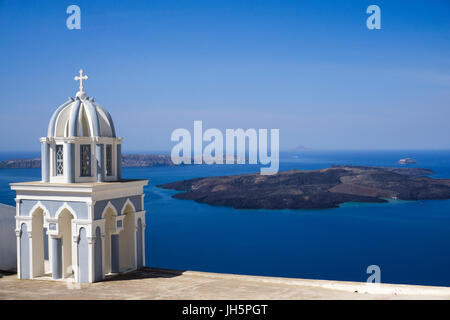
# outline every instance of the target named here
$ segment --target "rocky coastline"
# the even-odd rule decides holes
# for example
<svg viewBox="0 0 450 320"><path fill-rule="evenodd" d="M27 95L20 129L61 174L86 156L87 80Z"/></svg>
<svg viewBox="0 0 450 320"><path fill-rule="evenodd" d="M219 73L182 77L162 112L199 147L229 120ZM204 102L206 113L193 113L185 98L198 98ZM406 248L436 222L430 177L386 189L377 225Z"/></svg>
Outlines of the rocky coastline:
<svg viewBox="0 0 450 320"><path fill-rule="evenodd" d="M364 202L379 203L386 202L390 199L411 200L423 200L450 199L450 179L436 179L427 176L433 174L433 170L418 168L412 168L348 166L334 166L330 168L319 170L293 170L281 172L275 175L267 176L256 174L200 178L159 185L158 187L183 191L172 196L175 198L191 200L216 206L227 206L239 209L310 209L335 208L346 202Z"/></svg>

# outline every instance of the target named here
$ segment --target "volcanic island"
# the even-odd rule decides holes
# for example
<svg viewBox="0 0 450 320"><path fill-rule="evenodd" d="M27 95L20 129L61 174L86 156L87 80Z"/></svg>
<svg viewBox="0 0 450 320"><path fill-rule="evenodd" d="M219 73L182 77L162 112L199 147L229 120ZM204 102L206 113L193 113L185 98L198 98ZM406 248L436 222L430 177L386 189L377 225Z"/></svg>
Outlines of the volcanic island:
<svg viewBox="0 0 450 320"><path fill-rule="evenodd" d="M450 179L440 179L427 177L435 173L431 170L420 168L374 167L361 166L333 166L329 168L318 170L297 170L283 171L273 175L252 174L199 178L169 183L157 186L166 189L172 189L183 192L175 194L171 197L178 199L186 199L217 206L225 206L240 209L313 209L336 208L342 203L351 202L359 202L380 203L387 202L391 199L408 200L427 200L450 199Z"/></svg>

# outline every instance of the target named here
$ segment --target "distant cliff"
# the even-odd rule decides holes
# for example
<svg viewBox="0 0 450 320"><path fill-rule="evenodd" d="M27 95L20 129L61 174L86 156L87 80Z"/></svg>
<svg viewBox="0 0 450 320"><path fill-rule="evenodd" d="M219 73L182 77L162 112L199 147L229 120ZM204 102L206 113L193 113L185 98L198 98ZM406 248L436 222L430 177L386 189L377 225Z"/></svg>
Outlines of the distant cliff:
<svg viewBox="0 0 450 320"><path fill-rule="evenodd" d="M122 154L122 167L148 167L167 166L171 166L175 164L173 164L169 155L153 154ZM0 162L0 168L41 168L41 161L38 157L34 159L17 159L7 160Z"/></svg>
<svg viewBox="0 0 450 320"><path fill-rule="evenodd" d="M34 159L19 159L7 160L0 162L0 168L40 168L41 166L41 162L40 158L36 158Z"/></svg>
<svg viewBox="0 0 450 320"><path fill-rule="evenodd" d="M430 170L418 168L400 168L341 166L335 166L331 168L320 170L293 170L281 172L275 175L266 175L254 174L201 178L175 182L157 186L167 189L183 191L172 196L178 199L187 199L218 206L228 206L240 209L303 209L334 208L345 202L387 202L386 199L419 200L450 199L450 179L434 179L426 176L434 173Z"/></svg>
<svg viewBox="0 0 450 320"><path fill-rule="evenodd" d="M167 166L172 166L174 165L169 155L153 154L123 154L122 157L122 163L123 167L146 167Z"/></svg>

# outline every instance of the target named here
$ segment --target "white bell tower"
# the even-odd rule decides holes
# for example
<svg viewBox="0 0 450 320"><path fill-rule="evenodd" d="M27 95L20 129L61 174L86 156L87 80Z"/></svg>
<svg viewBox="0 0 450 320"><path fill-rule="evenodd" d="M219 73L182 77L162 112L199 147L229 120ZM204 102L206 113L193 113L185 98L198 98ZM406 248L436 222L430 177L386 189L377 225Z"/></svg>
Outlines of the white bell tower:
<svg viewBox="0 0 450 320"><path fill-rule="evenodd" d="M18 277L25 278L50 277L54 279L71 278L78 282L92 282L102 280L108 274L117 273L140 268L145 266L145 245L144 241L145 217L143 188L149 180L122 180L121 159L121 150L122 138L117 138L111 115L106 110L85 93L83 82L89 78L81 69L74 79L80 82L79 89L75 96L59 106L53 114L48 125L47 136L40 139L42 152L41 160L42 180L11 184L11 188L16 191L16 226L18 265Z"/></svg>

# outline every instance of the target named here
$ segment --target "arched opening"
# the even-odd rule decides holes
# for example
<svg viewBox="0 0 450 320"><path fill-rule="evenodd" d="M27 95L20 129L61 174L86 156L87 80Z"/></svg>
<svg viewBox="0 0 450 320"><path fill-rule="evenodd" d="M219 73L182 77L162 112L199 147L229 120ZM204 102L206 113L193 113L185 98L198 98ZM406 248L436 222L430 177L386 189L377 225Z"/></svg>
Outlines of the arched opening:
<svg viewBox="0 0 450 320"><path fill-rule="evenodd" d="M74 217L68 209L64 209L61 213L58 218L59 230L61 235L62 255L62 273L64 278L72 277L74 274L73 261L75 260L74 257L75 252L73 252L72 247L72 221Z"/></svg>
<svg viewBox="0 0 450 320"><path fill-rule="evenodd" d="M94 255L94 264L95 262L94 269L94 281L99 281L103 279L103 263L102 258L103 260L102 253L103 255L102 243L102 239L101 234L100 227L97 227L95 233Z"/></svg>
<svg viewBox="0 0 450 320"><path fill-rule="evenodd" d="M111 255L111 239L112 231L115 230L115 215L116 215L114 211L111 207L109 207L106 212L104 216L105 222L105 261L105 274L108 274L112 272Z"/></svg>
<svg viewBox="0 0 450 320"><path fill-rule="evenodd" d="M143 230L142 221L140 217L137 222L136 239L136 252L137 256L136 259L137 265L137 269L139 269L143 267Z"/></svg>
<svg viewBox="0 0 450 320"><path fill-rule="evenodd" d="M89 282L89 265L88 244L87 239L86 232L85 228L81 228L79 232L79 235L77 243L78 267L78 281L84 283Z"/></svg>
<svg viewBox="0 0 450 320"><path fill-rule="evenodd" d="M44 232L43 221L44 223L44 212L42 208L37 208L31 213L32 219L32 249L31 253L32 257L32 273L31 277L37 277L45 275L44 247L46 242L44 237L48 236Z"/></svg>
<svg viewBox="0 0 450 320"><path fill-rule="evenodd" d="M20 278L23 279L29 279L30 277L30 266L29 245L29 235L27 229L27 225L28 224L24 223L21 225L20 236Z"/></svg>
<svg viewBox="0 0 450 320"><path fill-rule="evenodd" d="M136 248L135 244L136 230L134 211L133 207L128 203L122 213L125 217L123 220L123 229L119 236L120 268L121 271L125 271L136 268L135 253L136 255Z"/></svg>

